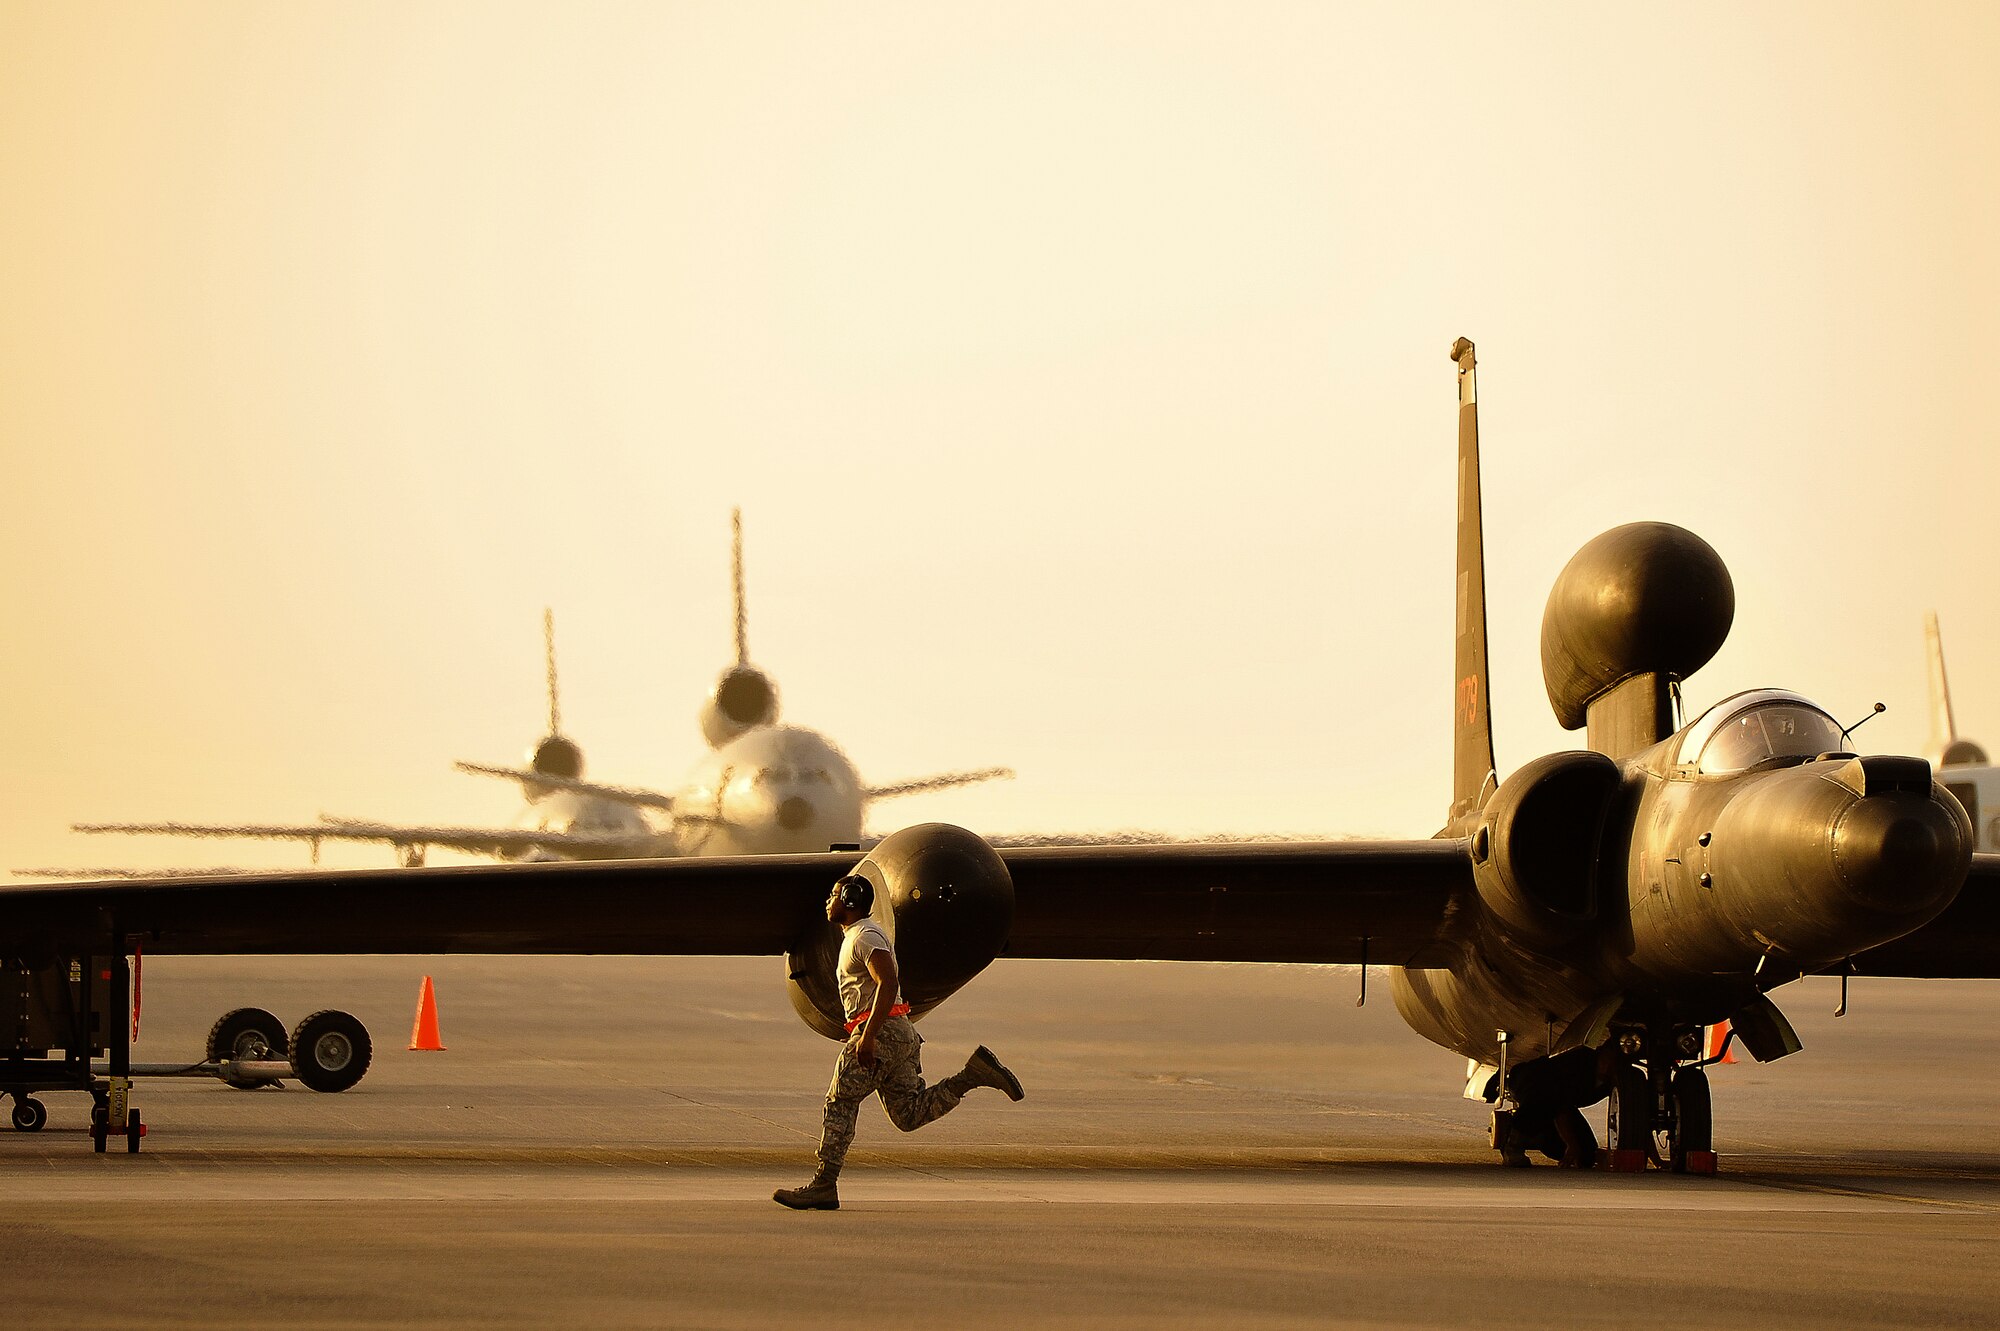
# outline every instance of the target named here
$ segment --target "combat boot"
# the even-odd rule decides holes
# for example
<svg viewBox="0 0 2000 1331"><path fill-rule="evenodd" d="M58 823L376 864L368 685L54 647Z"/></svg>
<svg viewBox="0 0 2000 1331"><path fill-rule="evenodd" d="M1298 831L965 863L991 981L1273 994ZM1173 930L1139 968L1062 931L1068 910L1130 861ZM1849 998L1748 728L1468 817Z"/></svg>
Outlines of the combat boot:
<svg viewBox="0 0 2000 1331"><path fill-rule="evenodd" d="M773 1197L776 1202L791 1209L808 1210L837 1210L840 1206L835 1178L816 1175L813 1179L801 1187L780 1189L774 1192Z"/></svg>
<svg viewBox="0 0 2000 1331"><path fill-rule="evenodd" d="M988 1048L982 1045L971 1054L957 1080L967 1086L985 1086L1002 1090L1013 1102L1024 1099L1024 1091L1018 1079L997 1058Z"/></svg>

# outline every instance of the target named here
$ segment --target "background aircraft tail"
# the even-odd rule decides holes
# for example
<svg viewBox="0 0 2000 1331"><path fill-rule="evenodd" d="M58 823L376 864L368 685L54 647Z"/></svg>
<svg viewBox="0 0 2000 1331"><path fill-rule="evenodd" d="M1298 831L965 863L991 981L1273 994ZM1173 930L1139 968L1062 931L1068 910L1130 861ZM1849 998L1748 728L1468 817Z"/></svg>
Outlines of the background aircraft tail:
<svg viewBox="0 0 2000 1331"><path fill-rule="evenodd" d="M1455 650L1453 716L1454 776L1450 816L1455 819L1480 807L1495 785L1495 769L1490 720L1487 628L1474 344L1461 336L1449 351L1456 368L1459 401L1458 446Z"/></svg>
<svg viewBox="0 0 2000 1331"><path fill-rule="evenodd" d="M530 754L529 767L536 774L574 780L583 776L583 758L580 747L563 735L560 729L559 697L553 626L553 609L545 607L543 619L546 683L548 699L548 732Z"/></svg>
<svg viewBox="0 0 2000 1331"><path fill-rule="evenodd" d="M745 590L742 527L740 507L732 510L732 592L735 651L734 663L724 672L701 711L700 728L710 746L720 748L753 728L775 724L778 713L777 689L769 676L750 664L747 643L747 604Z"/></svg>
<svg viewBox="0 0 2000 1331"><path fill-rule="evenodd" d="M1983 747L1969 740L1961 740L1957 735L1943 652L1938 618L1935 611L1926 611L1925 632L1927 650L1931 733L1929 751L1939 766L1984 765L1989 761Z"/></svg>

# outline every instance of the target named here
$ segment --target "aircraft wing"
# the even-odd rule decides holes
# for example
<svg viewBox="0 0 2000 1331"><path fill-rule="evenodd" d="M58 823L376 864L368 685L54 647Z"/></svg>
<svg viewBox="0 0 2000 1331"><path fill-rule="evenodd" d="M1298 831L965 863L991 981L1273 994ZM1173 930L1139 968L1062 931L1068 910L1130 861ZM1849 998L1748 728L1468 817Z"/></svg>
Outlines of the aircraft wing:
<svg viewBox="0 0 2000 1331"><path fill-rule="evenodd" d="M1259 842L1034 847L1001 851L1015 883L1016 917L1005 956L1137 960L1200 960L1437 965L1446 961L1475 891L1469 854L1463 840Z"/></svg>
<svg viewBox="0 0 2000 1331"><path fill-rule="evenodd" d="M672 812L675 801L671 795L639 788L606 785L519 768L473 763L461 761L453 764L458 770L469 774L491 776L557 790L601 798L613 802L639 808Z"/></svg>
<svg viewBox="0 0 2000 1331"><path fill-rule="evenodd" d="M863 792L864 799L875 801L1003 779L1012 779L1016 773L1009 767L991 767L982 769L939 774L866 788Z"/></svg>
<svg viewBox="0 0 2000 1331"><path fill-rule="evenodd" d="M1853 957L1853 975L1931 978L2000 978L2000 854L1974 854L1971 871L1955 902L1933 921L1913 933Z"/></svg>
<svg viewBox="0 0 2000 1331"><path fill-rule="evenodd" d="M527 829L495 829L409 826L344 820L300 825L156 823L85 823L72 825L77 832L212 838L232 838L303 841L314 844L331 841L366 842L404 847L447 848L473 854L516 856L538 849L602 854L621 851L644 853L629 835L606 836Z"/></svg>
<svg viewBox="0 0 2000 1331"><path fill-rule="evenodd" d="M0 949L99 944L114 931L138 938L150 953L592 953L750 955L782 953L818 922L829 883L855 865L855 854L462 866L0 887ZM1014 881L1017 908L1006 955L1021 957L1440 964L1473 887L1470 862L1462 841L1044 848L1002 852Z"/></svg>

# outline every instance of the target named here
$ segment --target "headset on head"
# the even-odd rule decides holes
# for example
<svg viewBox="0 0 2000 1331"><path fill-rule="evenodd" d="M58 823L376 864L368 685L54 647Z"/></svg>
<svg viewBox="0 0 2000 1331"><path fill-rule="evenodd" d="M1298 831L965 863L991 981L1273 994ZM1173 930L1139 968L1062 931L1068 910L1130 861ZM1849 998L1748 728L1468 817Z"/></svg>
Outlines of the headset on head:
<svg viewBox="0 0 2000 1331"><path fill-rule="evenodd" d="M836 884L841 904L846 909L865 913L872 910L874 895L874 885L865 877L858 874L851 874L841 878Z"/></svg>

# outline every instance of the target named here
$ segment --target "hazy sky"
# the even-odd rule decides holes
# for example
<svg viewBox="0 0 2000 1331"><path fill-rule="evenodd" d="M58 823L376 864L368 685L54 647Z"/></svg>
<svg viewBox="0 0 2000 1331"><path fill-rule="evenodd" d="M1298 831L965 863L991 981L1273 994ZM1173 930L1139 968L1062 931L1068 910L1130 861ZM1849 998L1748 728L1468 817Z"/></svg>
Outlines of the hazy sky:
<svg viewBox="0 0 2000 1331"><path fill-rule="evenodd" d="M1744 686L1798 687L1849 719L1886 700L1867 746L1912 752L1926 740L1921 612L1941 612L1963 730L2000 746L2000 606L1995 605L1994 311L2000 307L2000 8L1990 5L1111 5L221 4L94 7L0 2L0 446L5 448L6 780L0 864L303 863L303 850L76 838L83 818L512 820L512 788L452 773L451 760L516 761L543 728L540 608L556 607L567 728L601 780L671 787L700 754L694 709L729 655L728 508L745 508L753 658L777 677L787 718L826 730L874 781L1007 762L1019 780L885 807L877 828L933 816L996 832L1125 826L1429 835L1448 803L1454 336L1479 343L1500 767L1560 746L1535 657L1542 602L1568 555L1609 525L1657 517L1702 533L1734 572L1739 612L1730 645L1686 689L1693 708ZM379 847L329 861L387 863Z"/></svg>

